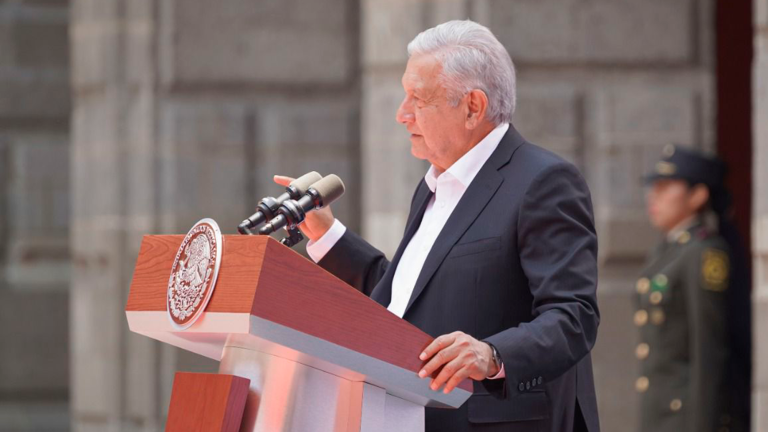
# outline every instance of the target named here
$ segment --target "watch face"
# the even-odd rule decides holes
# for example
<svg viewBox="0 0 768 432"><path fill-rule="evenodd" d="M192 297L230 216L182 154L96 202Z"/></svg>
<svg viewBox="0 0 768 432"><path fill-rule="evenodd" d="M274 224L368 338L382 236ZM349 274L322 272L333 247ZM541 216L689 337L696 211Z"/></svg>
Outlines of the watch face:
<svg viewBox="0 0 768 432"><path fill-rule="evenodd" d="M497 349L492 345L488 344L491 346L492 352L492 360L496 369L496 370L495 374L491 375L489 375L489 378L498 375L498 373L500 373L502 365L501 361L500 356Z"/></svg>
<svg viewBox="0 0 768 432"><path fill-rule="evenodd" d="M496 366L500 367L501 363L500 355L499 355L498 351L494 346L489 344L490 347L492 351L492 359L496 365Z"/></svg>

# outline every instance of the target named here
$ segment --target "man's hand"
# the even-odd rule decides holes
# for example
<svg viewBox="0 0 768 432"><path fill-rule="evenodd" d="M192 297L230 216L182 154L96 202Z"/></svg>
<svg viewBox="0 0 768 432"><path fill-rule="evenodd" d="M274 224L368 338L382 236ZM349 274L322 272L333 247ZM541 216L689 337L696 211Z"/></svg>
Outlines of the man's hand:
<svg viewBox="0 0 768 432"><path fill-rule="evenodd" d="M311 240L316 241L320 239L330 228L333 224L335 219L329 206L327 206L321 209L308 212L304 222L299 227L303 234ZM278 184L284 186L288 186L295 178L277 175L272 179Z"/></svg>
<svg viewBox="0 0 768 432"><path fill-rule="evenodd" d="M430 388L436 391L445 383L444 393L449 393L462 381L467 378L475 380L483 380L490 376L496 375L499 371L499 366L494 364L492 348L486 343L478 340L464 333L459 331L436 338L422 353L419 358L423 361L431 359L422 369L419 373L420 378L424 378L431 375L443 365L442 369L432 381Z"/></svg>

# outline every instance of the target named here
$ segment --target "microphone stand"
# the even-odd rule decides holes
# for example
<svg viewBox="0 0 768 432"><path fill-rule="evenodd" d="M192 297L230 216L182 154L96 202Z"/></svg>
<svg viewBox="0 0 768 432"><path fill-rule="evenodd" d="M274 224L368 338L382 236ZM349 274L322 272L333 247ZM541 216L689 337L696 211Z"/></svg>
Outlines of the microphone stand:
<svg viewBox="0 0 768 432"><path fill-rule="evenodd" d="M288 247L292 247L301 242L304 238L300 231L297 227L286 229L289 235L281 240L280 243ZM237 228L239 233L243 235L256 235L251 230L243 226Z"/></svg>
<svg viewBox="0 0 768 432"><path fill-rule="evenodd" d="M288 237L285 237L279 242L289 247L293 247L295 246L304 239L304 237L299 229L294 227L295 228L288 228ZM242 227L242 230L240 230L240 234L245 235L255 235L253 231L249 230L248 228Z"/></svg>
<svg viewBox="0 0 768 432"><path fill-rule="evenodd" d="M294 227L287 230L289 235L281 240L281 244L289 247L293 247L304 239L303 235L301 233L298 228Z"/></svg>
<svg viewBox="0 0 768 432"><path fill-rule="evenodd" d="M244 235L254 235L254 233L248 228L244 226L239 226L238 229L239 234Z"/></svg>

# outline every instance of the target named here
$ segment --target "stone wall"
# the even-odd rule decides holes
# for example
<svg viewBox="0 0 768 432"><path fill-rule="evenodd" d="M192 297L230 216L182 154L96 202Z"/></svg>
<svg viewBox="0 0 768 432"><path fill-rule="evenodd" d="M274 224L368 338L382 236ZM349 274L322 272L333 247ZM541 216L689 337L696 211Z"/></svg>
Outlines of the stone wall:
<svg viewBox="0 0 768 432"><path fill-rule="evenodd" d="M594 360L603 430L626 430L635 423L633 297L634 275L656 236L645 221L639 178L668 142L715 148L713 0L262 0L185 0L0 0L0 245L0 318L24 322L25 336L0 334L0 349L24 354L12 360L0 358L0 393L38 392L71 395L72 429L80 431L161 431L174 370L214 370L216 364L129 333L122 310L142 234L184 232L201 217L213 217L230 234L261 196L280 192L270 181L272 173L336 172L347 182L348 193L334 209L340 219L391 255L399 240L413 189L428 165L411 157L406 131L393 118L403 95L399 82L407 60L405 45L420 31L449 19L469 17L490 27L509 50L518 68L518 107L514 125L531 141L557 152L580 166L592 189L600 239L600 304L603 318ZM767 0L756 0L755 113L755 328L768 317L768 236L768 192L764 190L768 132L758 119L768 118L766 53L768 10ZM766 428L768 389L768 346L757 339L756 429ZM50 374L17 375L8 371L37 371L47 367ZM43 312L47 320L29 318Z"/></svg>
<svg viewBox="0 0 768 432"><path fill-rule="evenodd" d="M238 223L252 212L259 197L281 192L271 181L272 174L300 175L309 170L338 174L350 184L346 198L336 211L356 228L358 170L354 163L358 149L357 6L352 0L284 1L225 0L221 1L74 0L70 35L73 47L72 194L72 245L75 263L72 278L72 427L79 431L161 431L174 371L216 370L216 363L157 343L128 331L123 308L142 235L152 233L184 233L201 217L214 217L225 234L233 234Z"/></svg>
<svg viewBox="0 0 768 432"><path fill-rule="evenodd" d="M13 401L20 400L29 406L45 402L50 413L65 418L68 393L68 329L69 235L69 167L68 163L70 98L69 93L68 6L66 1L7 1L0 1L0 353L0 428L14 428L24 423L35 428L49 425L45 416L25 418L16 414L21 410Z"/></svg>

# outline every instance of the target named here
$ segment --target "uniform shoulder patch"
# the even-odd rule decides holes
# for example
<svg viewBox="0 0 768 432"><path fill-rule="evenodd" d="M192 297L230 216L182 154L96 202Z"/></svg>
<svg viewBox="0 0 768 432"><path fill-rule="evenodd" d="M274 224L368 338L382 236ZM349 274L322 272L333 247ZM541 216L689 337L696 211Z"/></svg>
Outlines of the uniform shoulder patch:
<svg viewBox="0 0 768 432"><path fill-rule="evenodd" d="M721 250L713 248L708 248L703 251L702 258L702 274L704 282L703 287L708 290L720 292L726 290L728 286L729 266L730 266L728 254Z"/></svg>

